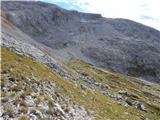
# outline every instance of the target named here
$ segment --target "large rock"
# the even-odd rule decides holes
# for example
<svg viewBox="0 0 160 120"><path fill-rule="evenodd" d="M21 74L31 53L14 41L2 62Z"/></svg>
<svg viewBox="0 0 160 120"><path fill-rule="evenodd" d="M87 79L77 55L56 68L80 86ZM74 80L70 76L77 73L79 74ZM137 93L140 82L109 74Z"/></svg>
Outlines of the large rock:
<svg viewBox="0 0 160 120"><path fill-rule="evenodd" d="M58 6L41 2L6 2L2 1L2 9L5 14L5 17L9 20L15 25L34 39L39 42L49 47L49 49L56 54L63 60L80 59L90 63L95 64L108 69L121 73L144 78L151 81L160 83L160 32L154 29L132 21L124 19L117 19L103 18L101 15L97 14L82 13L74 11L69 11L58 7Z"/></svg>

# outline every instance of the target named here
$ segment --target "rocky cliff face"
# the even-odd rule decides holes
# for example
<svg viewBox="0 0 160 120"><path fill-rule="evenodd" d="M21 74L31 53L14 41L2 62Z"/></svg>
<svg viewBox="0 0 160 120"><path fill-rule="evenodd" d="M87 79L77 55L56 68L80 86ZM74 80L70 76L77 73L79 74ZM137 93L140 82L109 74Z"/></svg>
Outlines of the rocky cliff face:
<svg viewBox="0 0 160 120"><path fill-rule="evenodd" d="M120 73L140 77L153 82L160 82L160 32L154 29L132 21L124 19L117 19L103 18L101 15L97 14L82 13L75 11L69 11L58 7L58 6L41 2L2 2L2 10L5 14L5 17L20 29L31 37L38 42L43 44L47 46L52 52L64 60L79 59L83 60L89 63L97 65L114 71Z"/></svg>

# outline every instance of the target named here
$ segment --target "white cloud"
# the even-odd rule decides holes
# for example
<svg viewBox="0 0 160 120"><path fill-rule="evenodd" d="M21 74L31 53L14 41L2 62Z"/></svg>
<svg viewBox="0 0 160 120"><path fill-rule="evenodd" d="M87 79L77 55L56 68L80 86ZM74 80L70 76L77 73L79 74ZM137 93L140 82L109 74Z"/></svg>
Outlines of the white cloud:
<svg viewBox="0 0 160 120"><path fill-rule="evenodd" d="M104 17L115 18L125 18L133 20L144 24L155 28L159 30L160 30L160 13L159 15L160 7L160 0L51 0L49 1L58 2L64 2L70 4L74 6L78 6L79 7L85 12L97 13L101 13ZM154 19L145 19L140 16L148 16Z"/></svg>

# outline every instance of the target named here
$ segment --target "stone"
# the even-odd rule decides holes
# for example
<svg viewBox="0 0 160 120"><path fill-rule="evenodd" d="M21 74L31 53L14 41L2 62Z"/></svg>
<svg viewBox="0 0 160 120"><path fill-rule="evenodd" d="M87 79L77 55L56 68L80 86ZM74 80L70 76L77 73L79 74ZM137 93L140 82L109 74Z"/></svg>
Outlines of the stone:
<svg viewBox="0 0 160 120"><path fill-rule="evenodd" d="M100 84L97 82L94 83L95 86L99 86Z"/></svg>
<svg viewBox="0 0 160 120"><path fill-rule="evenodd" d="M101 91L101 94L106 96L110 96L110 94L109 93L105 91Z"/></svg>
<svg viewBox="0 0 160 120"><path fill-rule="evenodd" d="M134 103L134 101L128 98L124 101L129 105L132 106Z"/></svg>
<svg viewBox="0 0 160 120"><path fill-rule="evenodd" d="M58 103L55 103L54 106L55 110L59 112L63 115L65 115L65 113L61 107Z"/></svg>
<svg viewBox="0 0 160 120"><path fill-rule="evenodd" d="M108 89L108 85L104 84L106 85L103 84L99 86L101 87L99 88L104 89Z"/></svg>
<svg viewBox="0 0 160 120"><path fill-rule="evenodd" d="M129 107L128 103L125 103L124 105L126 108Z"/></svg>
<svg viewBox="0 0 160 120"><path fill-rule="evenodd" d="M3 115L4 111L1 105L0 110L0 117Z"/></svg>
<svg viewBox="0 0 160 120"><path fill-rule="evenodd" d="M47 102L43 101L42 100L38 106L39 107L45 110L48 110L49 108Z"/></svg>
<svg viewBox="0 0 160 120"><path fill-rule="evenodd" d="M31 96L26 96L25 99L26 104L28 104L30 106L34 106L35 105L34 100Z"/></svg>
<svg viewBox="0 0 160 120"><path fill-rule="evenodd" d="M115 98L114 99L117 101L122 99L123 97L121 95L117 95L113 97Z"/></svg>
<svg viewBox="0 0 160 120"><path fill-rule="evenodd" d="M118 92L118 93L126 96L128 95L128 92L125 90L121 90L119 91Z"/></svg>
<svg viewBox="0 0 160 120"><path fill-rule="evenodd" d="M146 111L146 109L144 105L144 104L141 103L137 103L136 106L137 109L144 111Z"/></svg>
<svg viewBox="0 0 160 120"><path fill-rule="evenodd" d="M87 89L86 86L82 85L80 85L81 89L85 91Z"/></svg>

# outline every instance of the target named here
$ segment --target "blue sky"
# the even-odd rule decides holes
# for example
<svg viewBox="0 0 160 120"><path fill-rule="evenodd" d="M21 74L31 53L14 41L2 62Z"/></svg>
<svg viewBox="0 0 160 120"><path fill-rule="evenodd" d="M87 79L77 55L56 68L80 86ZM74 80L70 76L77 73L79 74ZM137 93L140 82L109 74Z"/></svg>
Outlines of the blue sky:
<svg viewBox="0 0 160 120"><path fill-rule="evenodd" d="M71 10L75 10L83 12L98 13L102 14L102 16L110 18L124 18L133 20L139 22L157 29L160 30L160 13L159 15L160 9L160 0L40 0L42 1L51 3L56 4L63 8Z"/></svg>

